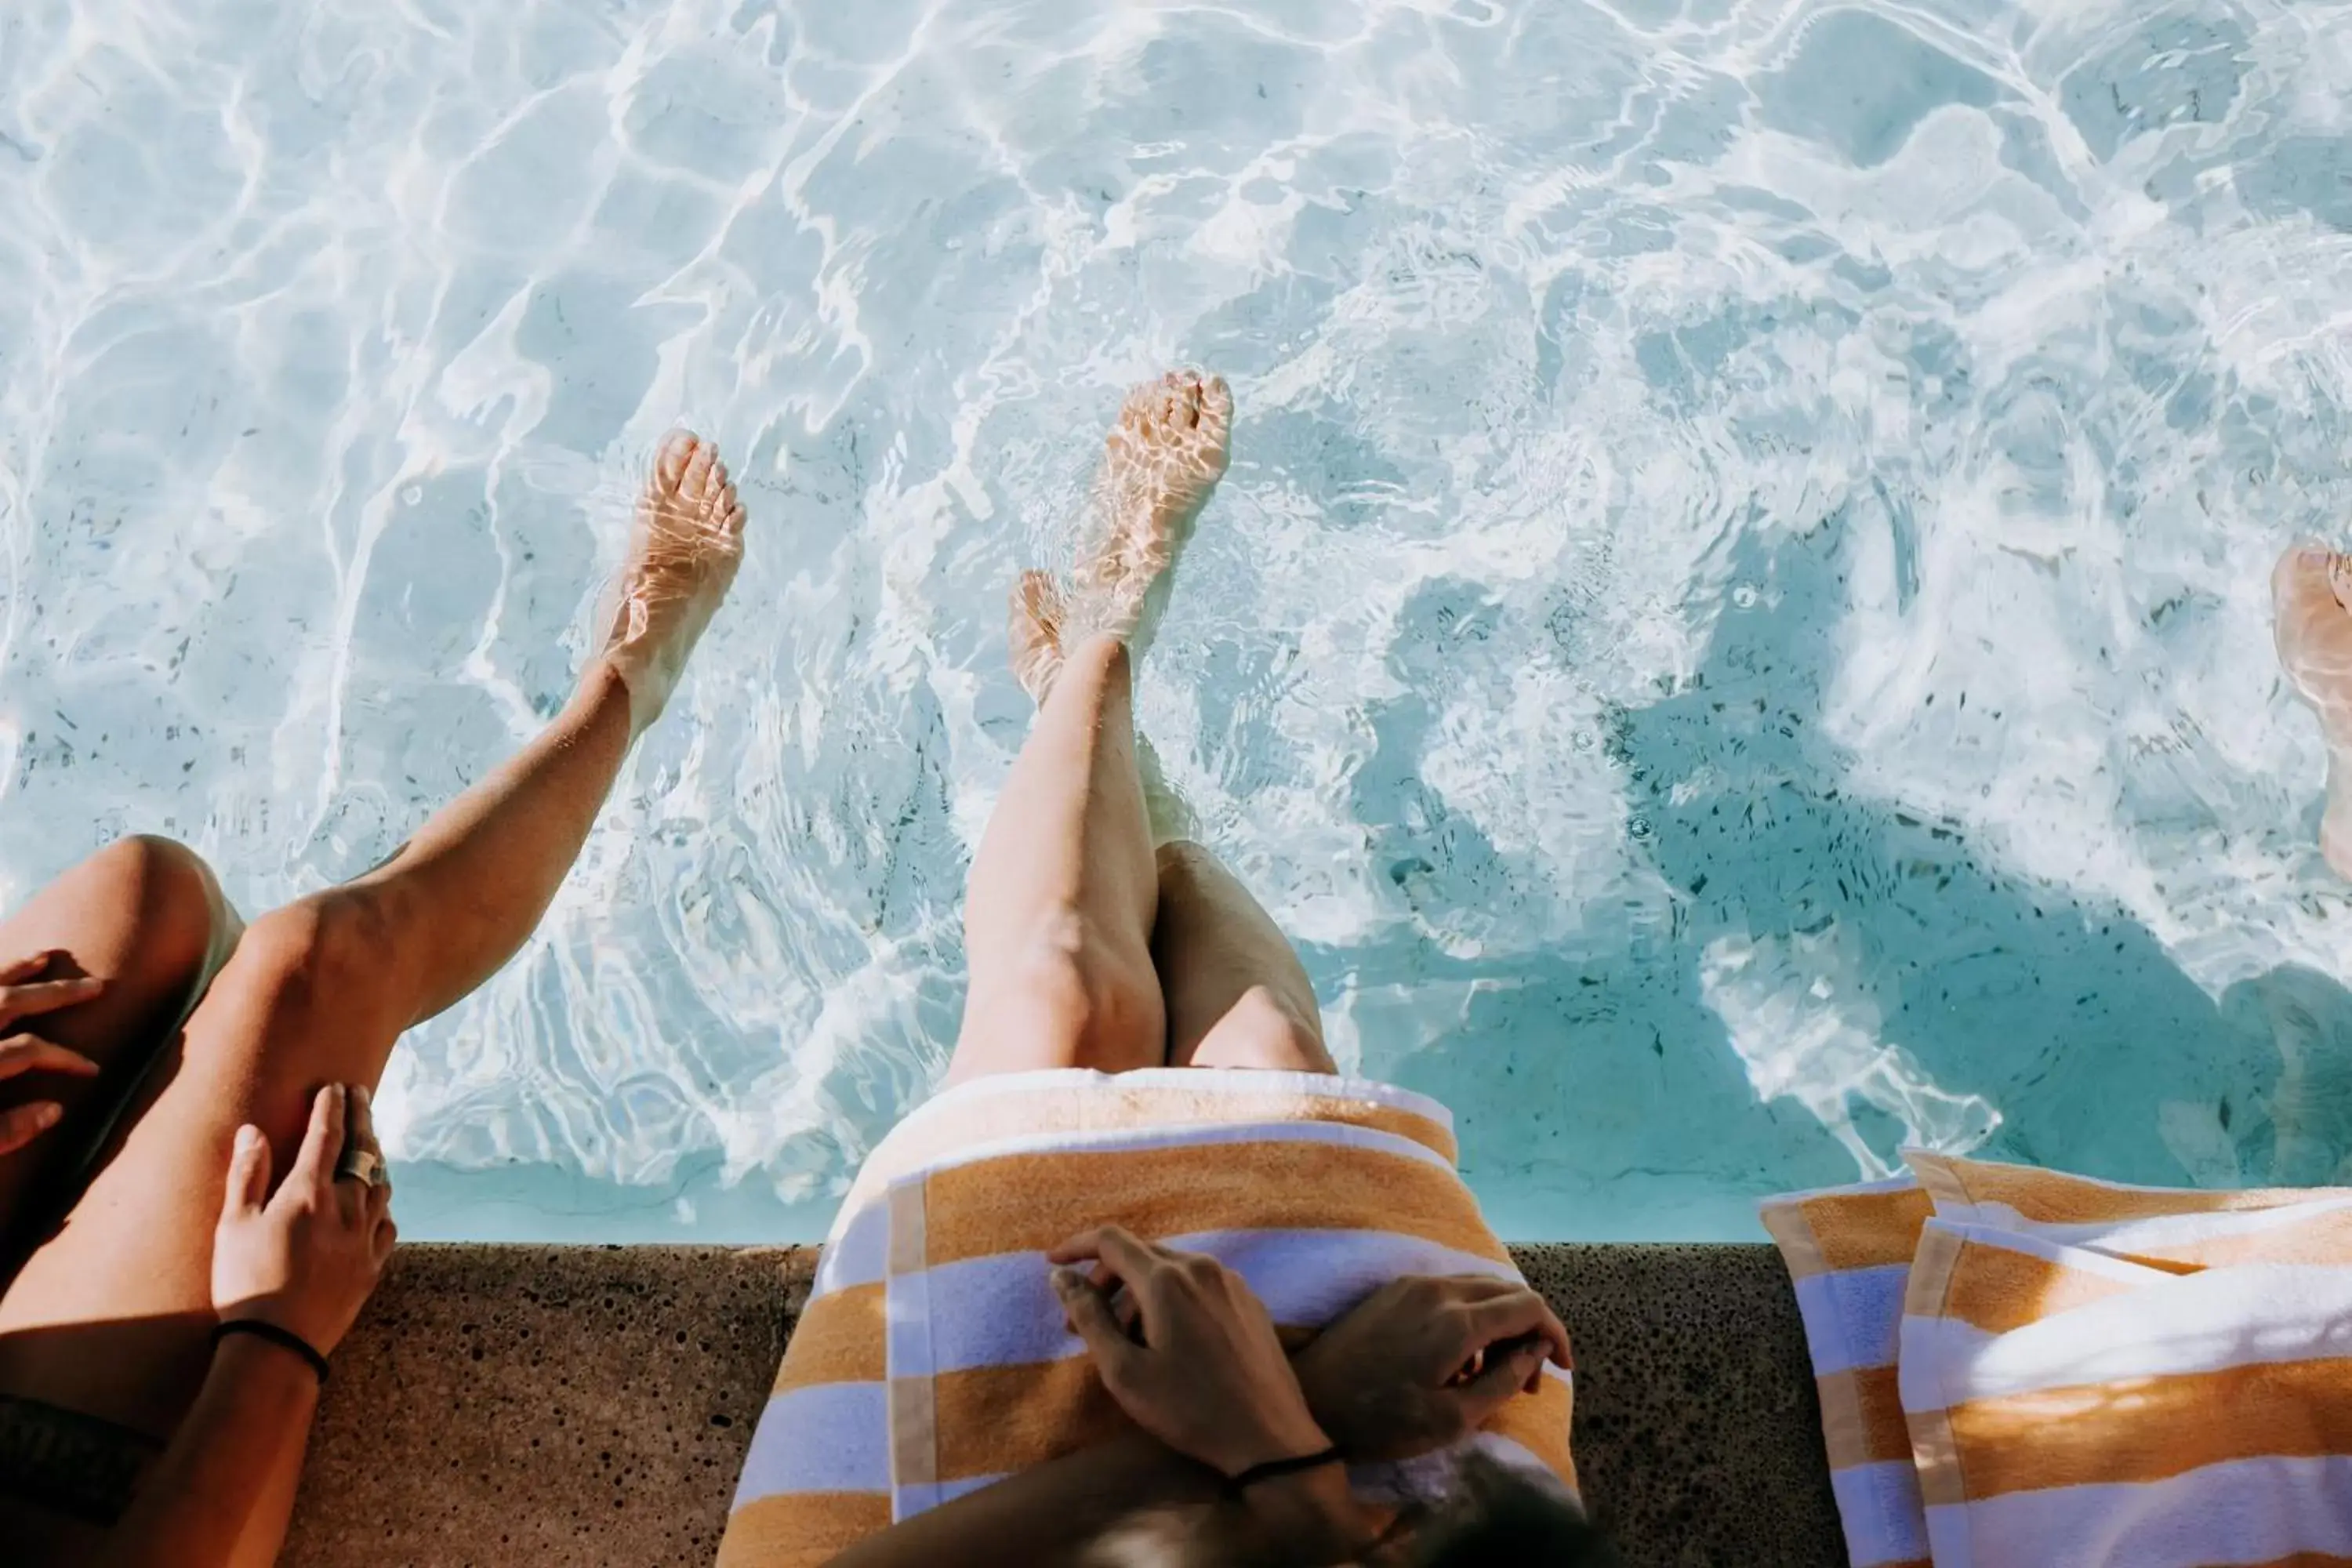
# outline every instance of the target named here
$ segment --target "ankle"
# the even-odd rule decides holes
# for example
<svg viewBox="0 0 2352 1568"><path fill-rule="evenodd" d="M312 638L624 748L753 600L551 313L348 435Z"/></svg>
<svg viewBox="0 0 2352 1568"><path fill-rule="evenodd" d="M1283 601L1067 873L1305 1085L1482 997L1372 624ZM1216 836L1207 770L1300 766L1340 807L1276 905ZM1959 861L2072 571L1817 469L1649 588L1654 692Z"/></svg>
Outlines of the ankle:
<svg viewBox="0 0 2352 1568"><path fill-rule="evenodd" d="M660 714L661 703L649 692L641 695L633 686L620 661L609 649L592 658L583 672L572 698L553 721L554 729L593 729L615 709L625 714L629 741L633 743Z"/></svg>

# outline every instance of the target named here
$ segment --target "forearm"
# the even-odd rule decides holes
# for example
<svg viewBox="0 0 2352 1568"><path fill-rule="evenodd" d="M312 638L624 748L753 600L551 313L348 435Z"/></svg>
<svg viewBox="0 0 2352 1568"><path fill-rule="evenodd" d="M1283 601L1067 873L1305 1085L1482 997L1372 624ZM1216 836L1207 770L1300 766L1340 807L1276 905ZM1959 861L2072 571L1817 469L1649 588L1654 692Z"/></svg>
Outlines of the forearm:
<svg viewBox="0 0 2352 1568"><path fill-rule="evenodd" d="M315 1374L286 1349L244 1335L232 1335L219 1344L202 1390L125 1517L109 1537L106 1568L222 1568L274 1562L319 1398Z"/></svg>
<svg viewBox="0 0 2352 1568"><path fill-rule="evenodd" d="M1112 1523L1141 1510L1203 1502L1217 1496L1217 1477L1140 1432L1131 1431L1107 1442L1032 1468L896 1525L834 1559L832 1568L1025 1568L1071 1563Z"/></svg>
<svg viewBox="0 0 2352 1568"><path fill-rule="evenodd" d="M1219 1510L1200 1519L1222 1545L1241 1547L1251 1561L1262 1543L1272 1556L1300 1563L1339 1562L1363 1535L1339 1467L1254 1488L1247 1506L1228 1500L1220 1477L1138 1430L1026 1471L898 1524L835 1558L829 1568L1051 1568L1081 1563L1087 1549L1120 1521L1153 1510Z"/></svg>

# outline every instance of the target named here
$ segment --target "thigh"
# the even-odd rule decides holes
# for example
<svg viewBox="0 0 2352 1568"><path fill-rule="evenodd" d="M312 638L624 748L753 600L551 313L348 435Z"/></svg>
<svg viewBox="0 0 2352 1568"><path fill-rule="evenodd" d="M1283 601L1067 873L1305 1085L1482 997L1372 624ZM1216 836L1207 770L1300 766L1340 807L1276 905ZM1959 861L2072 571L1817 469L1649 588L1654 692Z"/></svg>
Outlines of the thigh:
<svg viewBox="0 0 2352 1568"><path fill-rule="evenodd" d="M148 1077L65 1222L35 1250L0 1298L0 1394L41 1401L161 1437L174 1428L209 1364L211 1246L233 1140L240 1124L258 1124L270 1141L277 1173L290 1166L315 1089L328 1082L374 1084L407 1016L406 1000L381 983L381 940L362 902L338 889L258 919Z"/></svg>
<svg viewBox="0 0 2352 1568"><path fill-rule="evenodd" d="M1322 1037L1318 1005L1302 963L1288 940L1238 879L1201 844L1177 840L1159 850L1160 899L1151 947L1168 1016L1168 1063L1172 1066L1239 1068L1328 1073L1337 1071Z"/></svg>
<svg viewBox="0 0 2352 1568"><path fill-rule="evenodd" d="M65 1107L61 1122L15 1155L0 1160L0 1289L37 1231L54 1222L198 990L235 942L239 927L207 866L189 849L163 839L138 836L119 841L67 871L0 924L0 960L52 954L45 979L93 975L106 982L105 991L89 1002L24 1021L22 1027L98 1062L101 1070L96 1079L33 1073L0 1083L0 1107L51 1099Z"/></svg>

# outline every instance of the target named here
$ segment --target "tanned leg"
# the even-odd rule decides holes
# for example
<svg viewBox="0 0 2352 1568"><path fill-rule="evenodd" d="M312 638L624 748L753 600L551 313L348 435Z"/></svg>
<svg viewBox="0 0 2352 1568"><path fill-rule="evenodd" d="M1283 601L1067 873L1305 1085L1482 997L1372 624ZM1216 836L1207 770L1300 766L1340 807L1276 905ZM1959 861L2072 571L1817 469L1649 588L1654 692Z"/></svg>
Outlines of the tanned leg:
<svg viewBox="0 0 2352 1568"><path fill-rule="evenodd" d="M1231 402L1222 383L1185 373L1135 389L1110 436L1095 493L1097 525L1067 589L1031 573L1015 591L1012 648L1016 672L1040 705L1037 721L1008 780L972 867L965 913L970 988L949 1082L992 1072L1076 1067L1117 1072L1162 1064L1167 1024L1150 951L1160 884L1139 775L1132 710L1132 660L1149 642L1174 560L1226 464Z"/></svg>
<svg viewBox="0 0 2352 1568"><path fill-rule="evenodd" d="M268 913L254 923L149 1082L119 1138L58 1233L31 1257L0 1301L0 1394L30 1397L163 1436L175 1426L209 1363L211 1241L236 1129L255 1122L271 1138L275 1170L290 1168L315 1089L331 1081L373 1087L401 1031L453 1004L493 973L526 941L574 858L635 737L658 712L691 646L730 584L740 552L742 512L715 450L688 436L666 444L638 509L608 639L567 709L521 753L436 815L391 860L355 881ZM87 1541L36 1508L0 1502L0 1533L36 1541L31 1559L74 1560ZM298 1475L289 1465L249 1532L259 1562L275 1553Z"/></svg>

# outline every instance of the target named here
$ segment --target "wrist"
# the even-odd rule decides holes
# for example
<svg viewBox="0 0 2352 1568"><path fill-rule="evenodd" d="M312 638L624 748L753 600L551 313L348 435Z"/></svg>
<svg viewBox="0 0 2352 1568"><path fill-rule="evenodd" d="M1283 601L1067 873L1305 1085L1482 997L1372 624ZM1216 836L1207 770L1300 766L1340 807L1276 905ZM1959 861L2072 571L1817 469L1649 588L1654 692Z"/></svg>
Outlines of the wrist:
<svg viewBox="0 0 2352 1568"><path fill-rule="evenodd" d="M1354 1561L1372 1533L1363 1510L1355 1502L1345 1466L1336 1461L1320 1467L1275 1478L1252 1485L1241 1495L1238 1505L1248 1521L1248 1532L1269 1560L1302 1563L1334 1563Z"/></svg>
<svg viewBox="0 0 2352 1568"><path fill-rule="evenodd" d="M1302 1411L1300 1420L1281 1429L1258 1432L1244 1439L1227 1441L1199 1456L1220 1474L1229 1483L1255 1468L1319 1454L1337 1447L1329 1436Z"/></svg>
<svg viewBox="0 0 2352 1568"><path fill-rule="evenodd" d="M321 1385L311 1365L298 1352L284 1345L251 1333L223 1334L215 1346L212 1366L213 1376L228 1379L237 1387L302 1401L316 1401Z"/></svg>

